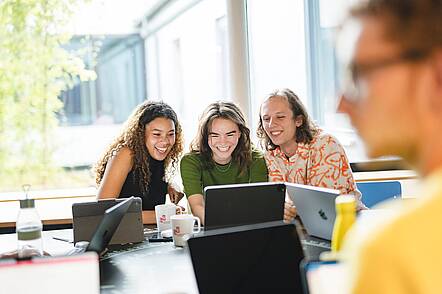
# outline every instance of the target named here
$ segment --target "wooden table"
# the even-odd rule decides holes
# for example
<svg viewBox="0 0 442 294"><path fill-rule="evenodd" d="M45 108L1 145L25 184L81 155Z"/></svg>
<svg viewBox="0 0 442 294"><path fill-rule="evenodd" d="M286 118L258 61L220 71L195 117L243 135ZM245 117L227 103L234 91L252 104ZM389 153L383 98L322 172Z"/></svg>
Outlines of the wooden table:
<svg viewBox="0 0 442 294"><path fill-rule="evenodd" d="M96 196L68 197L52 198L44 198L36 199L35 202L36 208L44 225L49 225L72 224L72 204L74 203L94 201L96 200ZM0 200L0 228L8 228L15 227L15 223L19 212L19 200Z"/></svg>

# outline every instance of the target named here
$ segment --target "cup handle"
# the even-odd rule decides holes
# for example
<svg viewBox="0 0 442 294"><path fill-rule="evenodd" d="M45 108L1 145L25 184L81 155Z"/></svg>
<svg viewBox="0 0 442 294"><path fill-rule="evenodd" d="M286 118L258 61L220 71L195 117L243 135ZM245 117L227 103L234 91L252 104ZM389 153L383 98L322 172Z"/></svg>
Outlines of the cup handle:
<svg viewBox="0 0 442 294"><path fill-rule="evenodd" d="M193 216L194 220L198 221L197 222L197 227L198 225L197 230L198 231L194 231L193 229L193 233L199 233L201 230L201 222L199 217L195 216Z"/></svg>

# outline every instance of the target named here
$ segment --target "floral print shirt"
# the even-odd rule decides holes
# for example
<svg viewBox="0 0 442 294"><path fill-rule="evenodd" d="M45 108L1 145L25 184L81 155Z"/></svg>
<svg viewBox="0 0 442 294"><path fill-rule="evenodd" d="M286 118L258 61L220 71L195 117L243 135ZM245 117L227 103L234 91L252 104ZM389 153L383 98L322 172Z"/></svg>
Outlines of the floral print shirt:
<svg viewBox="0 0 442 294"><path fill-rule="evenodd" d="M288 182L327 188L339 190L343 194L349 194L355 196L358 203L358 210L365 207L360 200L361 194L357 189L349 163L342 145L332 136L320 131L309 144L299 143L295 154L288 159L279 147L273 150L266 151L265 158L269 174L269 181L274 182Z"/></svg>

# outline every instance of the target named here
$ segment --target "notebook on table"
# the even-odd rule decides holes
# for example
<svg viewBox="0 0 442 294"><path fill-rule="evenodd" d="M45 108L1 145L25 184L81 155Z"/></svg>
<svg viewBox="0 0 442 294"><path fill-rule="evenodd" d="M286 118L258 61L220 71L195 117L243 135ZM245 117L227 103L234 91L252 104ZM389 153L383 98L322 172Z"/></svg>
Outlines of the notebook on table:
<svg viewBox="0 0 442 294"><path fill-rule="evenodd" d="M204 230L208 230L236 226L282 220L283 219L285 195L286 188L284 183L272 183L266 182L264 183L257 183L210 186L204 188L205 210L205 219Z"/></svg>
<svg viewBox="0 0 442 294"><path fill-rule="evenodd" d="M308 250L311 256L316 258L321 252L330 250L330 241L332 237L334 222L336 217L335 204L336 197L341 193L337 190L298 184L286 183L287 193L290 198L296 207L297 213L301 220L303 226L308 235L303 237L303 243L309 246L316 247L317 250L310 248Z"/></svg>
<svg viewBox="0 0 442 294"><path fill-rule="evenodd" d="M125 198L119 199L105 199L98 201L79 203L74 203L72 206L74 243L81 241L90 241L95 231L103 217L106 210L121 202L125 201ZM142 216L142 200L138 197L133 197L132 203L128 209L110 242L110 245L143 242L144 240Z"/></svg>

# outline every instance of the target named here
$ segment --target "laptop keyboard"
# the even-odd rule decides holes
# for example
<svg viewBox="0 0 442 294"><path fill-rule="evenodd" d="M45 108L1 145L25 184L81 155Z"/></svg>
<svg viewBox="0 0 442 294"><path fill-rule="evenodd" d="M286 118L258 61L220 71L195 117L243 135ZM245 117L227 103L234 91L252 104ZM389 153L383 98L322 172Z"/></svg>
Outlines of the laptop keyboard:
<svg viewBox="0 0 442 294"><path fill-rule="evenodd" d="M149 247L149 242L142 242L140 243L131 244L117 245L113 245L109 246L109 250L100 258L101 261L107 259L114 257L123 253L140 250L144 249Z"/></svg>
<svg viewBox="0 0 442 294"><path fill-rule="evenodd" d="M302 246L305 256L308 260L320 260L320 256L322 252L326 251L330 251L330 242L324 241L320 241L309 239L302 239L301 242Z"/></svg>
<svg viewBox="0 0 442 294"><path fill-rule="evenodd" d="M319 241L310 239L309 240L303 239L305 240L301 240L302 245L308 246L321 247L327 249L331 249L330 242L323 241Z"/></svg>

